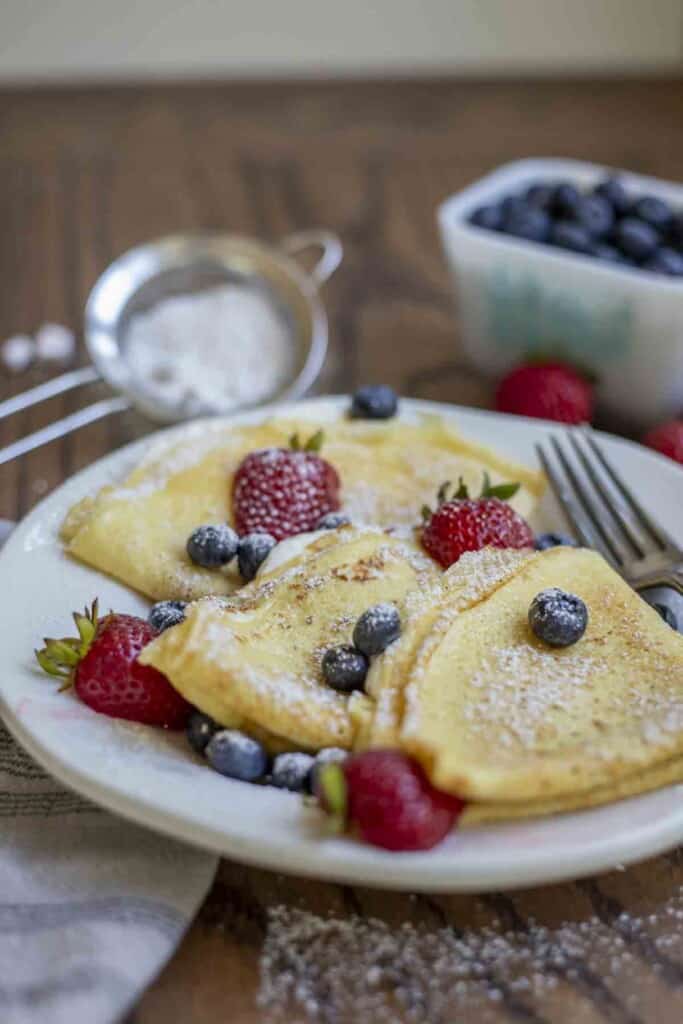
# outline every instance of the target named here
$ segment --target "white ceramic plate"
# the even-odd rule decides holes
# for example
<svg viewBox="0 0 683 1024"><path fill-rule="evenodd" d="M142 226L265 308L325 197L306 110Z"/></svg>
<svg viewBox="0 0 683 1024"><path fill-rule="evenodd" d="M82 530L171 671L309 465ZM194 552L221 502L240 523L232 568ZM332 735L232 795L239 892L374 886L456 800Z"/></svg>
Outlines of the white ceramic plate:
<svg viewBox="0 0 683 1024"><path fill-rule="evenodd" d="M183 736L113 720L94 713L39 672L32 653L44 635L61 635L68 630L69 613L99 595L101 607L143 614L148 604L127 588L63 556L56 534L65 511L77 500L126 473L150 441L146 439L113 454L73 478L31 512L14 533L0 557L0 590L4 596L0 628L3 669L0 681L0 709L11 731L38 761L63 783L112 811L154 829L239 860L290 873L407 890L480 890L536 884L577 877L644 858L677 845L683 838L683 787L673 787L598 809L553 818L453 834L435 850L420 854L388 854L349 840L319 838L315 815L304 808L296 795L228 780L216 774L190 752ZM673 463L632 443L606 436L603 441L618 470L634 485L648 510L683 544L683 471ZM534 443L549 430L548 424L449 406L403 401L403 416L422 410L447 416L466 434L529 464L535 464ZM342 399L320 399L277 411L317 417L336 414ZM541 511L539 526L561 525L550 499ZM259 419L264 412L234 417L235 423ZM189 428L181 427L168 432L171 437Z"/></svg>

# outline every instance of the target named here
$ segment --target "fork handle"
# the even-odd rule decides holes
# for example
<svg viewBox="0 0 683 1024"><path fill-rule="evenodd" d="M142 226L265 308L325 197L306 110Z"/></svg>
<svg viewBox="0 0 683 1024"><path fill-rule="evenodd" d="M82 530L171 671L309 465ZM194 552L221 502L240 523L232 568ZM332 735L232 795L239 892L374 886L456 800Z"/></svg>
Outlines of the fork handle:
<svg viewBox="0 0 683 1024"><path fill-rule="evenodd" d="M662 569L651 571L635 578L631 577L627 579L631 586L640 593L651 588L667 588L683 595L683 565L675 564Z"/></svg>

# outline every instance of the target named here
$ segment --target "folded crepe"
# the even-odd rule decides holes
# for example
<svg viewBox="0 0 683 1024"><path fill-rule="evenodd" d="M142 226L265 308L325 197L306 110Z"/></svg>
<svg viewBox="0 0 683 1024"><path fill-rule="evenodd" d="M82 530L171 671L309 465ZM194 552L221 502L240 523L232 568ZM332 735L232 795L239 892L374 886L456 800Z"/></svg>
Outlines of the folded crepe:
<svg viewBox="0 0 683 1024"><path fill-rule="evenodd" d="M469 803L462 823L471 824L564 811L604 803L683 779L683 640L595 552L560 547L541 553L479 552L461 559L444 577L443 587L412 614L400 640L373 666L367 686L376 703L360 737L361 745L398 746L419 760L437 787L464 797ZM588 606L589 622L585 635L572 647L550 648L532 634L526 617L534 595L551 586L577 593Z"/></svg>
<svg viewBox="0 0 683 1024"><path fill-rule="evenodd" d="M430 501L443 481L463 478L474 494L480 491L483 473L488 471L493 483L513 479L522 485L511 502L522 515L530 515L544 489L542 474L511 462L461 436L445 420L426 416L416 423L351 421L340 416L333 422L291 421L274 418L254 426L236 427L215 420L189 425L179 439L158 441L122 483L110 486L72 508L63 525L62 536L68 553L91 566L109 574L155 600L168 599L193 600L206 595L231 593L241 584L234 567L217 573L191 564L184 547L191 531L201 523L232 522L232 479L246 453L269 446L286 446L293 433L306 437L323 428L325 435L323 454L336 468L341 479L343 508L355 522L380 526L416 524L422 505Z"/></svg>
<svg viewBox="0 0 683 1024"><path fill-rule="evenodd" d="M399 538L379 530L345 527L315 537L303 551L281 561L273 571L268 570L230 599L204 598L189 607L185 621L165 632L141 652L140 661L161 670L177 690L196 706L223 725L240 728L264 741L272 752L282 749L316 750L328 746L350 748L355 734L355 708L367 700L361 693L351 697L333 690L322 678L321 661L327 647L350 642L356 620L370 605L392 601L406 615L412 595L425 591L441 577L441 571L410 538Z"/></svg>

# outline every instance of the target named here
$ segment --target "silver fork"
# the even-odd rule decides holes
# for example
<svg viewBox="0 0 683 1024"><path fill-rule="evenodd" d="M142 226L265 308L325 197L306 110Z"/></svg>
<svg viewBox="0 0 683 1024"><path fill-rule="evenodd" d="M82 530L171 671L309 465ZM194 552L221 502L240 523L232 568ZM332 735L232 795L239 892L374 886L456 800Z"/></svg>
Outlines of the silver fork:
<svg viewBox="0 0 683 1024"><path fill-rule="evenodd" d="M655 522L617 472L590 429L581 427L550 435L546 444L536 444L539 459L557 499L580 542L599 551L625 580L650 603L663 603L675 612L679 623L683 626L683 551L661 526Z"/></svg>

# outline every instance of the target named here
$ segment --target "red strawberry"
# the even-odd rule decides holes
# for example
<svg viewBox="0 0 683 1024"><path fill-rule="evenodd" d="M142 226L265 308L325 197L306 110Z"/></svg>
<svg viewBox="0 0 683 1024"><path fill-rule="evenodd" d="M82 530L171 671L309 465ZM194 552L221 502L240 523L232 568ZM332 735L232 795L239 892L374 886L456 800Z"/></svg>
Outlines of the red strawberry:
<svg viewBox="0 0 683 1024"><path fill-rule="evenodd" d="M291 439L291 448L272 448L255 451L245 457L235 475L233 485L233 512L237 531L242 535L254 532L269 533L278 540L314 529L323 516L340 508L340 481L335 468L318 454L323 438L322 432L318 432L302 450L296 435Z"/></svg>
<svg viewBox="0 0 683 1024"><path fill-rule="evenodd" d="M439 492L439 505L434 513L427 506L423 511L425 522L422 533L422 543L427 552L446 569L455 563L464 552L478 550L484 547L511 548L534 547L534 535L528 524L504 499L512 497L520 484L504 484L491 487L486 474L482 494L478 499L470 499L466 487L461 483L452 500L446 500L448 485L444 485Z"/></svg>
<svg viewBox="0 0 683 1024"><path fill-rule="evenodd" d="M158 633L143 619L129 615L111 613L98 621L96 600L90 611L74 615L79 638L46 639L44 649L35 652L40 665L50 675L65 678L67 686L72 684L82 701L95 711L114 717L172 729L183 729L192 707L172 687L164 675L153 667L140 665L137 658L141 651Z"/></svg>
<svg viewBox="0 0 683 1024"><path fill-rule="evenodd" d="M452 828L464 807L463 800L433 788L419 764L396 750L371 750L348 758L340 763L328 763L320 769L316 786L321 806L340 828L353 825L366 842L393 851L413 851L430 849L442 840Z"/></svg>
<svg viewBox="0 0 683 1024"><path fill-rule="evenodd" d="M521 365L502 378L496 393L496 408L503 412L573 424L591 421L593 414L593 389L589 381L570 367L559 363Z"/></svg>
<svg viewBox="0 0 683 1024"><path fill-rule="evenodd" d="M644 444L680 463L683 463L683 420L678 419L666 422L651 430L644 438Z"/></svg>

